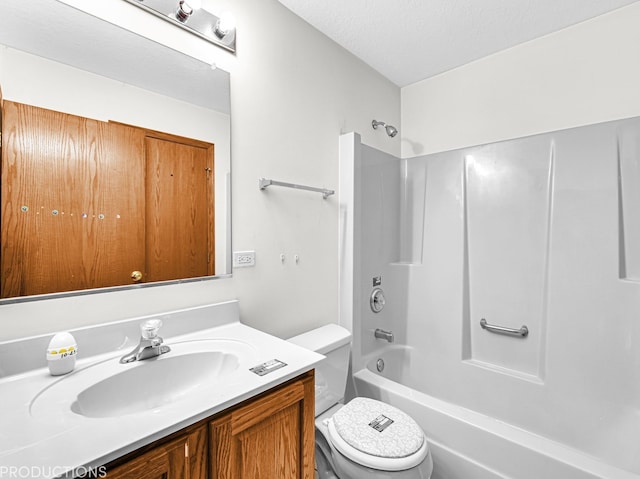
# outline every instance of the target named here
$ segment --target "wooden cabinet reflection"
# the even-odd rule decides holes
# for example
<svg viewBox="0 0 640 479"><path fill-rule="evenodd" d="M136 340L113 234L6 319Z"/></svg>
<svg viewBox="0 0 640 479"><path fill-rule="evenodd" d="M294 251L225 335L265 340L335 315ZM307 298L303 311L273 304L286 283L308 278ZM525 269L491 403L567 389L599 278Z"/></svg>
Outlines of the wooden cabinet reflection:
<svg viewBox="0 0 640 479"><path fill-rule="evenodd" d="M160 281L213 275L214 270L214 148L212 144L113 122L104 122L13 102L4 101L2 111L1 230L2 248L0 253L1 273L0 294L2 298L132 284L137 282ZM136 282L136 271L142 272L141 278Z"/></svg>

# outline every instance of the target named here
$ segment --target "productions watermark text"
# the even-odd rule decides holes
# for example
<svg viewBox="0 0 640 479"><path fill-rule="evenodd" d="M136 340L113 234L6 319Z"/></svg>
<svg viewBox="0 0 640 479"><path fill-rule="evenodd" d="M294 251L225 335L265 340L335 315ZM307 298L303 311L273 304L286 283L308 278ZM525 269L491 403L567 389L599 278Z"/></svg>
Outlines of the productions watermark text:
<svg viewBox="0 0 640 479"><path fill-rule="evenodd" d="M61 466L6 466L0 465L0 479L37 479L54 478L59 476L80 479L96 479L106 477L107 470L105 466L93 467L87 467L81 466L77 467Z"/></svg>

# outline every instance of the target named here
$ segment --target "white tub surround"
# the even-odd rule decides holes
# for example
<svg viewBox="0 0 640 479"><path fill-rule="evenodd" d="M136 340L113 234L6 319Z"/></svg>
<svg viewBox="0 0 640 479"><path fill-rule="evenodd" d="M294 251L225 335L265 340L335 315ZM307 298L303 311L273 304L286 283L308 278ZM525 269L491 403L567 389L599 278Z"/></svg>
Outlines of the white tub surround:
<svg viewBox="0 0 640 479"><path fill-rule="evenodd" d="M343 231L344 257L352 257L351 276L343 275L353 294L341 302L341 322L354 321L353 371L366 370L367 359L389 345L375 335L377 328L393 333L395 345L407 346L411 351L398 365L396 360L384 366L398 371L396 382L412 392L399 394L430 397L508 425L505 431L526 431L528 437L546 438L544 447L553 444L583 456L584 477L640 477L639 405L638 309L640 305L640 187L639 174L640 116L402 160L360 144L356 134L341 137L341 162L353 180L352 195L341 188L346 218L354 218ZM387 301L383 311L373 312L368 300L375 287L383 290ZM453 451L461 451L469 434L447 435L442 444ZM506 475L518 479L530 478L535 467ZM487 324L508 328L511 334L489 329ZM459 470L447 477L474 477ZM382 391L382 399L404 410ZM419 422L429 436L430 421ZM434 449L435 474L438 478L438 455ZM600 473L608 466L619 475ZM560 473L543 477L570 477Z"/></svg>
<svg viewBox="0 0 640 479"><path fill-rule="evenodd" d="M322 356L244 325L239 321L238 301L230 301L113 323L71 331L78 342L78 358L75 371L65 376L51 376L46 367L46 346L51 335L0 343L0 395L3 399L0 411L0 463L5 470L37 471L39 477L52 477L97 467L295 377L313 368ZM77 412L79 392L103 379L137 368L160 368L163 361L173 361L182 354L207 354L218 350L229 352L239 360L231 373L217 377L206 373L203 360L202 381L186 393L177 385L141 381L136 387L148 388L148 396L152 405L127 407L126 401L121 402L125 408L116 414L98 409ZM156 358L122 364L118 360L137 345L139 338L139 326L144 320L159 317L164 323L159 334L173 350ZM275 359L287 365L262 376L256 374L249 369ZM176 390L167 403L153 403L154 392L165 394L173 386ZM127 397L128 390L122 390L113 395L113 402ZM185 375L196 373L185 370Z"/></svg>

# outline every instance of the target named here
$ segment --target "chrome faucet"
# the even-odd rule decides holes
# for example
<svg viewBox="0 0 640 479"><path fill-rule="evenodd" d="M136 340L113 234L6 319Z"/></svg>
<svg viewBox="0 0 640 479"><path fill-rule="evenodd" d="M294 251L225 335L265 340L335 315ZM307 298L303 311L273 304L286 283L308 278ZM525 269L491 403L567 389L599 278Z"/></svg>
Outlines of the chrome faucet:
<svg viewBox="0 0 640 479"><path fill-rule="evenodd" d="M170 346L163 344L163 338L158 336L158 332L163 323L160 319L156 319L146 321L140 325L141 333L140 343L129 353L125 355L120 359L120 363L124 364L138 360L143 360L161 355L170 351Z"/></svg>
<svg viewBox="0 0 640 479"><path fill-rule="evenodd" d="M383 339L389 342L390 343L394 341L394 337L393 332L384 330L379 328L377 328L374 333L375 338L379 339Z"/></svg>

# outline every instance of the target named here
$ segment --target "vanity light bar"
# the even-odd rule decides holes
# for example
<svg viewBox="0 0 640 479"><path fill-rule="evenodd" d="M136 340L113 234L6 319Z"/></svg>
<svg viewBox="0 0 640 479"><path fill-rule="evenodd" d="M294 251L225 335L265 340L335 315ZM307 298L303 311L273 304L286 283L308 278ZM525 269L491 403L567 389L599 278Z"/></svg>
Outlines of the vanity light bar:
<svg viewBox="0 0 640 479"><path fill-rule="evenodd" d="M220 18L199 7L201 0L124 0L129 3L141 8L205 40L233 53L236 51L236 29L228 14L223 14Z"/></svg>

